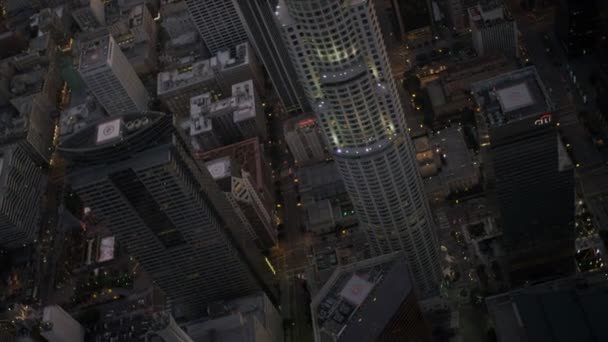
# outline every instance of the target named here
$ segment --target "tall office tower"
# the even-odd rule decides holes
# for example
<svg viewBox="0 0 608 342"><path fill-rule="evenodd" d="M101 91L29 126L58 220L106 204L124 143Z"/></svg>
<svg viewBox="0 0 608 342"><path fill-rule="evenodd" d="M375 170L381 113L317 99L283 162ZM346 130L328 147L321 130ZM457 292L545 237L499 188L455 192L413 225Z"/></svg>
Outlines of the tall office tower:
<svg viewBox="0 0 608 342"><path fill-rule="evenodd" d="M56 63L57 59L57 46L49 34L45 34L32 39L27 50L3 60L0 64L2 82L5 86L0 91L0 102L4 105L0 112L0 144L7 144L17 140L27 150L38 164L48 164L52 151L53 125L49 113L56 109L58 95L62 82L59 70ZM11 111L8 102L17 112Z"/></svg>
<svg viewBox="0 0 608 342"><path fill-rule="evenodd" d="M232 0L185 0L193 21L201 37L209 51L212 55L221 50L225 50L244 42L248 40L247 33L238 15Z"/></svg>
<svg viewBox="0 0 608 342"><path fill-rule="evenodd" d="M296 74L280 37L280 32L272 17L275 0L185 0L195 25L211 54L249 40L265 67L276 92L284 107L288 111L309 111L310 107L301 87L296 81Z"/></svg>
<svg viewBox="0 0 608 342"><path fill-rule="evenodd" d="M283 130L286 142L296 164L300 165L304 165L325 160L329 157L323 135L322 129L319 125L313 113L309 114L303 114L285 121L283 126Z"/></svg>
<svg viewBox="0 0 608 342"><path fill-rule="evenodd" d="M148 96L146 89L116 42L110 34L104 34L82 43L79 66L79 73L92 94L110 115L147 110Z"/></svg>
<svg viewBox="0 0 608 342"><path fill-rule="evenodd" d="M17 144L0 146L0 246L7 248L18 247L25 243L31 243L36 237L38 230L40 205L45 183L45 179L42 169L33 162L25 149Z"/></svg>
<svg viewBox="0 0 608 342"><path fill-rule="evenodd" d="M534 67L528 67L473 84L472 90L479 106L478 125L485 176L490 194L494 194L500 211L503 233L503 240L511 283L516 286L525 282L563 276L572 273L575 265L574 194L574 176L572 167L565 148L560 141L553 113L555 108Z"/></svg>
<svg viewBox="0 0 608 342"><path fill-rule="evenodd" d="M505 14L504 8L501 2L492 1L477 5L468 9L469 20L472 33L473 46L479 56L490 55L504 55L510 57L517 57L519 48L518 42L516 21L512 18Z"/></svg>
<svg viewBox="0 0 608 342"><path fill-rule="evenodd" d="M281 33L274 20L273 13L277 0L233 0L234 5L244 26L250 41L265 67L276 92L284 107L289 112L294 111L299 112L311 110L301 85L297 81L297 76L281 37Z"/></svg>
<svg viewBox="0 0 608 342"><path fill-rule="evenodd" d="M96 214L151 276L155 282L170 298L176 317L204 314L206 303L264 290L271 299L276 299L272 269L234 217L232 207L207 170L199 166L190 155L187 145L173 127L171 115L157 112L129 113L93 123L64 140L58 148L71 165L69 176L71 187Z"/></svg>
<svg viewBox="0 0 608 342"><path fill-rule="evenodd" d="M369 1L307 0L281 1L276 9L276 16L283 30L284 38L297 71L299 78L324 130L327 142L364 229L373 253L380 254L403 250L406 254L418 289L422 294L428 294L435 289L440 277L437 239L434 230L434 223L421 180L415 164L412 144L408 135L404 115L381 36L373 4Z"/></svg>

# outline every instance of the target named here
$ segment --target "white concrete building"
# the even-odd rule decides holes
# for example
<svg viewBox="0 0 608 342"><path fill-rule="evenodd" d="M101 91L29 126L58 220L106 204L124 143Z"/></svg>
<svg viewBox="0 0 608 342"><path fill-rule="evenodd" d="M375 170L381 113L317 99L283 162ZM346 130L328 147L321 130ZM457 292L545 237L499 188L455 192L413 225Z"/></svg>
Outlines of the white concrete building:
<svg viewBox="0 0 608 342"><path fill-rule="evenodd" d="M148 94L137 74L111 35L107 34L100 37L93 38L83 43L80 57L79 72L89 90L92 94L110 115L115 115L126 112L144 111L148 109Z"/></svg>
<svg viewBox="0 0 608 342"><path fill-rule="evenodd" d="M434 232L434 223L421 180L417 170L403 110L392 74L373 4L369 1L310 0L290 1L281 0L276 8L276 17L283 30L283 35L299 78L323 128L329 146L373 252L378 255L398 251L405 251L418 290L422 296L435 294L440 277L437 239Z"/></svg>

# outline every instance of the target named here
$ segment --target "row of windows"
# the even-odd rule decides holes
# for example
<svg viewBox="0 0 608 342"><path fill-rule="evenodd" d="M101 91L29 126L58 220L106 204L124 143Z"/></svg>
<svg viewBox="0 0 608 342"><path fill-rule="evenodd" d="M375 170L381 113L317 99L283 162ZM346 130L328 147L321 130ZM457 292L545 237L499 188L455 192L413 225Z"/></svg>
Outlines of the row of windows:
<svg viewBox="0 0 608 342"><path fill-rule="evenodd" d="M141 206L136 198L131 204L125 204L113 185L103 182L78 191L84 193L83 197L106 222L111 231L119 232L119 240L127 242L127 247L138 259L163 289L173 298L188 298L189 301L198 302L211 297L216 298L219 294L227 292L244 291L253 286L250 278L236 259L236 255L231 251L225 241L220 242L215 239L209 239L202 236L198 239L205 244L196 248L195 240L188 243L191 247L175 249L164 249L157 246L157 240L152 237L149 225L143 226L137 215L131 211L131 205ZM176 183L177 178L170 178L165 168L154 168L139 173L138 177L129 177L124 179L139 179L147 183L146 188L154 193L155 200L161 202L175 199L180 196L170 196L163 200L163 192L173 193L181 190ZM165 208L172 217L171 209L182 210L178 215L190 216L194 213L197 219L182 226L186 227L184 236L189 236L188 231L194 231L193 221L200 225L201 210L196 210L194 203L200 202L192 200L179 203L174 203L176 207L169 206ZM198 273L206 275L203 283L194 276ZM216 272L218 266L229 272ZM200 229L200 234L206 231Z"/></svg>
<svg viewBox="0 0 608 342"><path fill-rule="evenodd" d="M0 155L0 158L4 158L4 167L0 172L7 173L4 186L0 195L0 225L1 231L7 233L2 235L2 240L6 245L29 242L33 239L38 227L38 222L39 206L42 190L43 174L41 169L35 165L20 147L12 148L12 157L10 158L6 155Z"/></svg>

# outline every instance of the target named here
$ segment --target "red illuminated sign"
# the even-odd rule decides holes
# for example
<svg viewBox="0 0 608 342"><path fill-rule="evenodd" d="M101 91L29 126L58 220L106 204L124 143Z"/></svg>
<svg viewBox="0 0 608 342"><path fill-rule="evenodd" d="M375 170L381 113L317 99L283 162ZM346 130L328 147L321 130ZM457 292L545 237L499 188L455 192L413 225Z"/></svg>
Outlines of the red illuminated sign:
<svg viewBox="0 0 608 342"><path fill-rule="evenodd" d="M315 123L314 119L308 119L300 122L298 124L299 127L305 127L311 125Z"/></svg>
<svg viewBox="0 0 608 342"><path fill-rule="evenodd" d="M551 122L552 116L552 115L547 113L542 115L536 120L535 119L534 124L538 126L547 124Z"/></svg>

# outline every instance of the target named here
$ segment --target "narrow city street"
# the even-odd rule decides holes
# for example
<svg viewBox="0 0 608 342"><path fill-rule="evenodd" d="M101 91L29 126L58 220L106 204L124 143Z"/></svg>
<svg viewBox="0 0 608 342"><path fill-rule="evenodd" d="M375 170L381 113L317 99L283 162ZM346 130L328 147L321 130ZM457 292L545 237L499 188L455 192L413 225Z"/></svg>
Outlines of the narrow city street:
<svg viewBox="0 0 608 342"><path fill-rule="evenodd" d="M305 342L312 341L312 329L309 310L310 298L305 282L299 275L303 274L308 264L310 238L303 229L302 211L299 202L297 173L293 169L293 159L287 150L283 135L283 121L287 119L289 114L283 112L280 104L276 103L273 108L267 110L267 115L270 119L268 148L275 150L271 153L275 185L279 185L277 190L281 195L281 201L277 201L277 209L281 218L282 230L280 234L279 245L273 252L273 259L278 271L281 293L281 307L285 324L286 342Z"/></svg>

